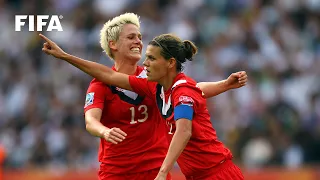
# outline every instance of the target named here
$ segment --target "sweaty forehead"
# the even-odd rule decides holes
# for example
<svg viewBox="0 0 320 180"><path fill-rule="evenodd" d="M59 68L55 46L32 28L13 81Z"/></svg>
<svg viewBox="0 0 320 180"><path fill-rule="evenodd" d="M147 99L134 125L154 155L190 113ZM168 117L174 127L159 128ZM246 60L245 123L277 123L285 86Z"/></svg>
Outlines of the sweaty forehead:
<svg viewBox="0 0 320 180"><path fill-rule="evenodd" d="M133 24L125 24L122 29L120 35L126 36L131 34L136 35L141 35L139 28L135 25Z"/></svg>

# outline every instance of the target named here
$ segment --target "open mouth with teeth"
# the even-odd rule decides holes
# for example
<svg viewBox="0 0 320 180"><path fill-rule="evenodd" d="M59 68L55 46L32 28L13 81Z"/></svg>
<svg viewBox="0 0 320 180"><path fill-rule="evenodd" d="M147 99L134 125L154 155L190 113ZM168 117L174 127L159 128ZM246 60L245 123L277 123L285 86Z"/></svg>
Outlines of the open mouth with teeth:
<svg viewBox="0 0 320 180"><path fill-rule="evenodd" d="M134 48L129 49L133 52L140 53L140 48L136 47Z"/></svg>

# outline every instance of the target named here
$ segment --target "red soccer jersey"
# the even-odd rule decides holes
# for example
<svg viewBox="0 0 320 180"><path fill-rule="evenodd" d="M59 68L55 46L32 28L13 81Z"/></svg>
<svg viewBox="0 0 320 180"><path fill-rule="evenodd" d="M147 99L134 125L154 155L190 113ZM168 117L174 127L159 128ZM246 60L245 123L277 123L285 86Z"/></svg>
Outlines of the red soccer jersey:
<svg viewBox="0 0 320 180"><path fill-rule="evenodd" d="M101 163L100 168L103 171L116 174L127 173L134 173L146 171L157 168L160 168L165 157L168 147L168 142L166 136L168 130L164 121L158 112L158 110L152 98L140 96L136 93L119 88L107 85L95 79L93 79L87 91L86 103L84 109L85 112L90 109L94 108L98 108L102 109L101 123L105 126L109 128L117 127L127 133L126 139L122 142L116 145L112 144L101 138L98 157ZM145 77L145 72L142 67L137 67L136 76Z"/></svg>
<svg viewBox="0 0 320 180"><path fill-rule="evenodd" d="M217 165L223 160L232 158L231 152L217 139L216 132L213 128L210 120L210 116L206 106L206 101L202 95L202 91L196 86L196 82L182 73L179 73L175 79L172 87L166 92L161 85L149 82L145 79L137 78L133 76L129 76L130 84L134 91L141 95L151 96L156 99L157 105L163 117L165 117L170 128L169 132L171 139L175 131L175 125L173 108L183 103L187 103L193 107L194 112L192 122L192 135L186 147L178 159L178 163L185 176L191 176L203 173L209 169Z"/></svg>

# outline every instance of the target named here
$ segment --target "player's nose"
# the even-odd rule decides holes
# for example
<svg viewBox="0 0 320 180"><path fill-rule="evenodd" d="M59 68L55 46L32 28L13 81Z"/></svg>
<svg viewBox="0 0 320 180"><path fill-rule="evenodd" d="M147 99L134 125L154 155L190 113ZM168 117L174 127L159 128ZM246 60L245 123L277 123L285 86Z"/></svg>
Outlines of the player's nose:
<svg viewBox="0 0 320 180"><path fill-rule="evenodd" d="M149 62L147 57L143 62L143 65L147 67L149 66Z"/></svg>
<svg viewBox="0 0 320 180"><path fill-rule="evenodd" d="M134 39L134 43L142 45L143 44L142 39L141 39L138 37L137 37Z"/></svg>

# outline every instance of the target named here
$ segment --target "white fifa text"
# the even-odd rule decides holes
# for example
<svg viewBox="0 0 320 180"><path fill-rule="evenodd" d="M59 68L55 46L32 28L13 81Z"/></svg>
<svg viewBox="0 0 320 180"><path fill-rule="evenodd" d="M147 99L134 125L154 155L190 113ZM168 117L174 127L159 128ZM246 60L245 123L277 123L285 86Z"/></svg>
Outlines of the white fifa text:
<svg viewBox="0 0 320 180"><path fill-rule="evenodd" d="M47 31L57 30L58 31L63 31L60 21L63 17L64 16L52 15L51 17L48 15L36 15L36 31L42 31L43 27L47 25L48 21L49 23L47 27ZM21 31L21 27L24 26L28 18L29 31L34 31L35 27L34 25L35 23L35 16L33 15L16 15L15 18L15 31Z"/></svg>

